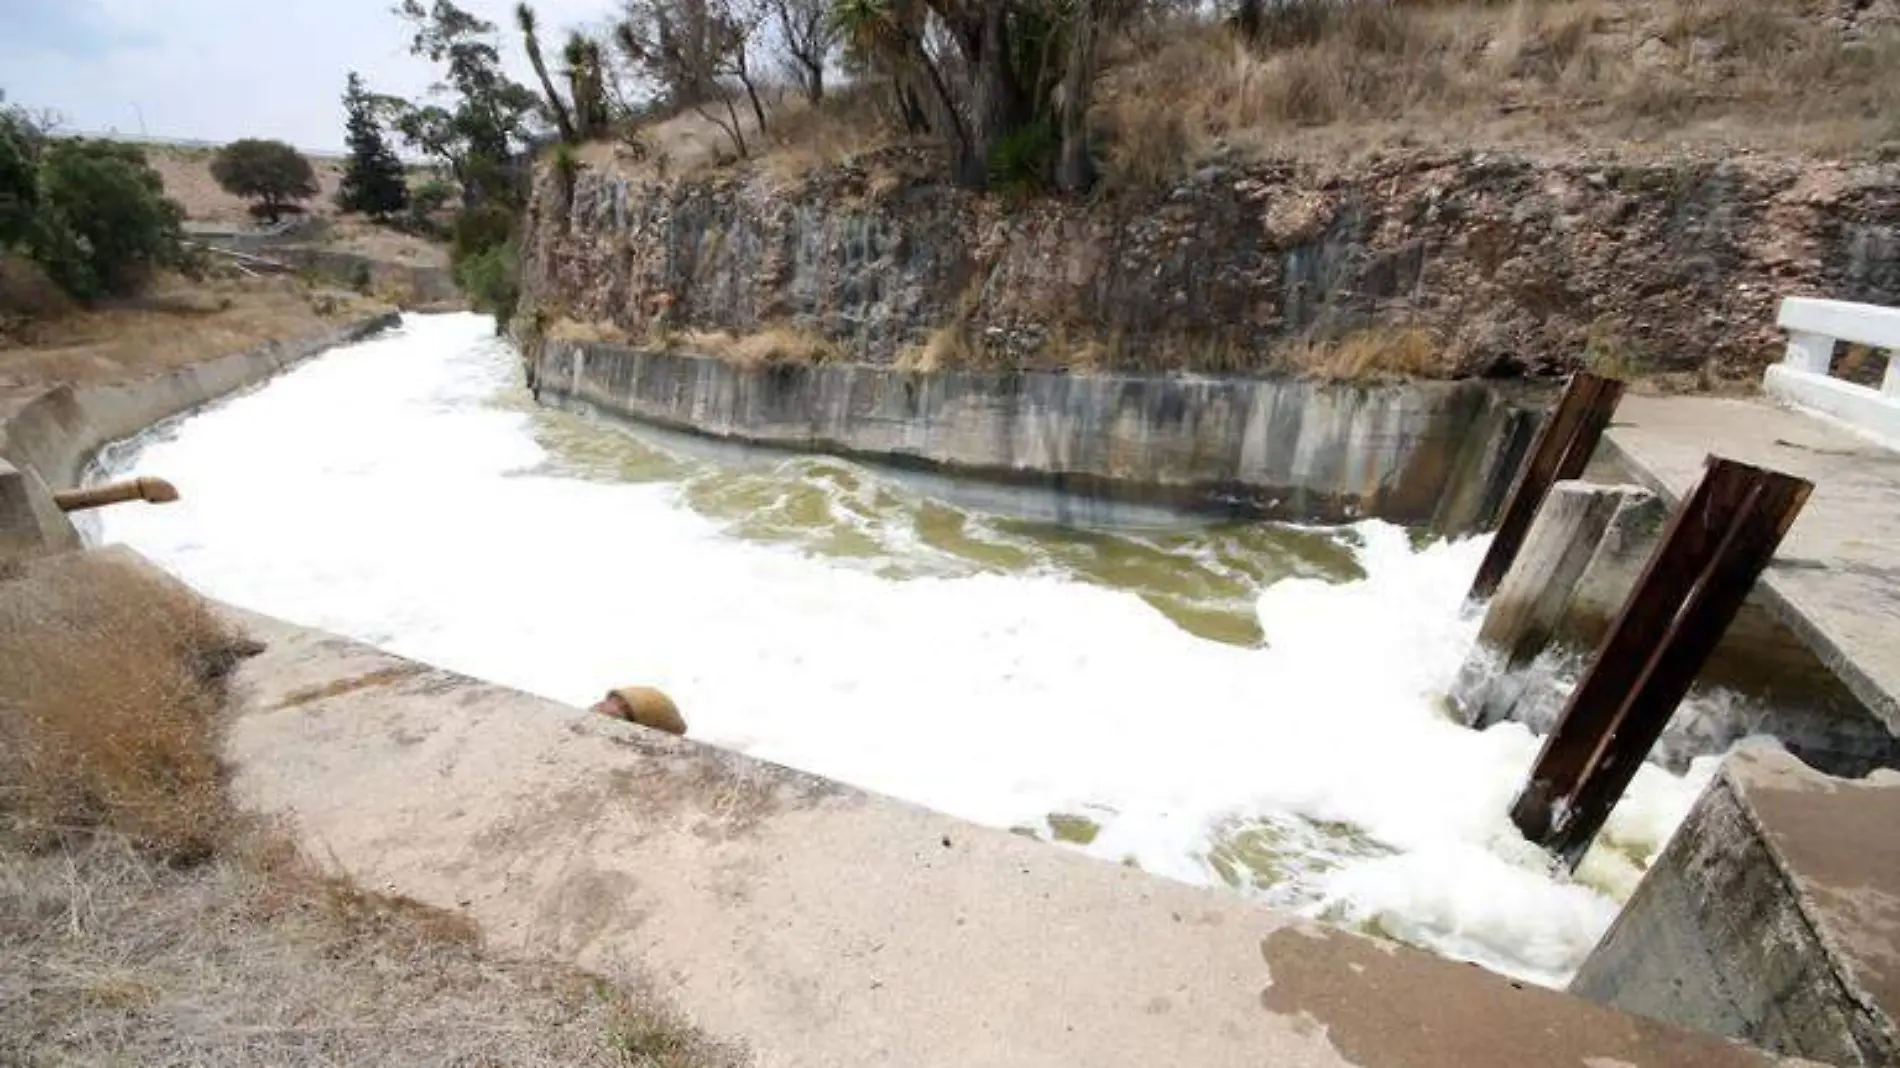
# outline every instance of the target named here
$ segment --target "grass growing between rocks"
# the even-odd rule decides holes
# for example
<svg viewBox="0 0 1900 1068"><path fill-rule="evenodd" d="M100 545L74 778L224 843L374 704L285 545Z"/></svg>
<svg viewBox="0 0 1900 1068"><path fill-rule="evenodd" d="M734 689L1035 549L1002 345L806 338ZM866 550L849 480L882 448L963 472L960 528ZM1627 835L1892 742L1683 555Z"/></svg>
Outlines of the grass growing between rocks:
<svg viewBox="0 0 1900 1068"><path fill-rule="evenodd" d="M226 680L246 644L192 592L126 556L83 553L0 573L0 817L0 1038L0 1064L383 1065L605 1065L680 1068L737 1065L744 1056L705 1038L644 995L568 967L501 959L484 953L477 930L460 917L405 900L367 893L306 863L278 836L233 811L218 754Z"/></svg>

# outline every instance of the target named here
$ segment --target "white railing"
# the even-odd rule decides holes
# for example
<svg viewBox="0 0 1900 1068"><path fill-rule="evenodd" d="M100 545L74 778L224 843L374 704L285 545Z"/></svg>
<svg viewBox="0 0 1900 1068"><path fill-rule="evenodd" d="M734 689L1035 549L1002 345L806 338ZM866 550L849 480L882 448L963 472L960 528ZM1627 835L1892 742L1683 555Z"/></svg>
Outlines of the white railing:
<svg viewBox="0 0 1900 1068"><path fill-rule="evenodd" d="M1830 300L1788 297L1782 301L1777 322L1788 334L1789 344L1783 361L1767 370L1763 387L1771 396L1842 421L1890 446L1900 448L1900 361L1893 352L1900 349L1900 309ZM1887 360L1881 387L1876 389L1832 377L1830 370L1836 346L1843 341L1877 349Z"/></svg>

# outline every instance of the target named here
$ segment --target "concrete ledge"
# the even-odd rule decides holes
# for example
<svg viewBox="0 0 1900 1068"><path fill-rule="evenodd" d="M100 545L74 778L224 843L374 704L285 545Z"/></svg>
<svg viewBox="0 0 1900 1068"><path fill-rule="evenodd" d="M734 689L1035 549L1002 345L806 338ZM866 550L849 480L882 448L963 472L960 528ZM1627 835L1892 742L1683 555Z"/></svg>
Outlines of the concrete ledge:
<svg viewBox="0 0 1900 1068"><path fill-rule="evenodd" d="M0 419L0 457L24 477L11 491L0 482L0 530L25 530L29 523L42 529L42 548L55 550L77 546L78 538L71 525L50 501L40 501L46 490L77 486L85 467L103 445L135 435L164 420L191 411L236 390L250 386L316 354L399 325L401 316L392 312L306 339L268 344L260 348L129 381L75 387L66 383L52 387ZM16 513L23 504L30 515Z"/></svg>
<svg viewBox="0 0 1900 1068"><path fill-rule="evenodd" d="M1900 348L1900 309L1849 301L1799 297L1782 299L1777 312L1777 325L1790 332L1816 335L1888 349Z"/></svg>
<svg viewBox="0 0 1900 1068"><path fill-rule="evenodd" d="M1900 851L1891 832L1900 821L1900 776L1884 773L1863 782L1827 779L1779 752L1741 752L1731 757L1571 985L1572 992L1627 1011L1752 1042L1779 1053L1842 1065L1888 1065L1900 1062L1900 1038L1893 1015L1900 1006L1900 901Z"/></svg>
<svg viewBox="0 0 1900 1068"><path fill-rule="evenodd" d="M530 380L541 399L586 405L615 416L757 445L833 454L1062 491L1098 503L1106 518L1116 504L1160 505L1223 514L1326 522L1376 517L1458 533L1475 528L1499 507L1538 419L1480 382L1363 384L1292 379L1159 375L943 372L915 373L868 365L742 365L724 360L595 343L548 340L533 363Z"/></svg>
<svg viewBox="0 0 1900 1068"><path fill-rule="evenodd" d="M1900 456L1818 418L1758 401L1700 397L1651 398L1627 397L1599 450L1675 508L1700 478L1706 456L1717 441L1723 456L1808 478L1817 489L1751 595L1806 648L1893 734L1900 737L1900 646L1894 646L1890 604L1895 545L1900 547L1900 516L1888 507L1900 485Z"/></svg>
<svg viewBox="0 0 1900 1068"><path fill-rule="evenodd" d="M265 254L279 256L333 283L353 288L366 277L372 289L379 291L394 290L403 308L444 307L466 307L467 303L447 267L379 259L351 251L292 245L286 247L265 246Z"/></svg>
<svg viewBox="0 0 1900 1068"><path fill-rule="evenodd" d="M1763 388L1772 397L1837 420L1890 448L1900 449L1900 397L1886 395L1878 390L1818 373L1803 370L1784 364L1776 364L1767 369Z"/></svg>
<svg viewBox="0 0 1900 1068"><path fill-rule="evenodd" d="M1416 951L1309 924L1221 891L1189 887L761 762L403 660L334 636L247 615L245 624L269 649L237 671L238 716L227 743L240 799L261 813L285 819L310 856L329 859L362 884L463 912L501 949L559 957L652 986L710 1033L748 1043L758 1065L1150 1068L1154 1065L1416 1068L1503 1064L1747 1065L1769 1063L1758 1051L1625 1015Z"/></svg>

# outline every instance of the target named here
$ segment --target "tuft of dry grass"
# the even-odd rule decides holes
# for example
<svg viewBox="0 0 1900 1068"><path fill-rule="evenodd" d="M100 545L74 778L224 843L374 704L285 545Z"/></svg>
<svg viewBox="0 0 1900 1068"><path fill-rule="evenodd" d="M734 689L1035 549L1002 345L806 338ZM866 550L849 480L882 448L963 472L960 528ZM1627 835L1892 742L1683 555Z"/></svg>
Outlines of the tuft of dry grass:
<svg viewBox="0 0 1900 1068"><path fill-rule="evenodd" d="M546 327L545 335L548 339L595 343L627 344L630 339L626 331L612 322L583 321L564 316L556 319Z"/></svg>
<svg viewBox="0 0 1900 1068"><path fill-rule="evenodd" d="M1337 338L1304 341L1286 347L1276 354L1280 365L1298 374L1334 381L1365 381L1449 377L1457 372L1459 361L1425 329L1414 327L1364 329Z"/></svg>
<svg viewBox="0 0 1900 1068"><path fill-rule="evenodd" d="M894 363L895 368L901 371L921 373L970 368L980 365L983 361L980 347L974 342L967 323L959 321L936 328L922 343L909 346L900 351Z"/></svg>
<svg viewBox="0 0 1900 1068"><path fill-rule="evenodd" d="M0 347L5 347L11 337L21 337L34 323L63 318L75 310L74 302L48 277L40 266L27 258L0 249Z"/></svg>
<svg viewBox="0 0 1900 1068"><path fill-rule="evenodd" d="M722 331L682 331L668 335L665 339L668 347L732 362L747 367L820 364L840 361L843 355L836 344L812 332L788 325L775 325L741 336Z"/></svg>
<svg viewBox="0 0 1900 1068"><path fill-rule="evenodd" d="M799 94L782 94L768 115L768 128L761 157L769 171L783 178L800 177L818 168L848 163L890 143L890 126L878 103L889 93L886 87L873 81L860 85L847 85L835 88L816 105Z"/></svg>
<svg viewBox="0 0 1900 1068"><path fill-rule="evenodd" d="M159 863L120 837L105 834L55 856L0 851L0 952L10 964L0 972L0 1064L411 1065L613 1066L617 1068L738 1068L744 1052L710 1040L652 997L563 966L499 959L484 953L473 927L462 918L406 900L368 893L311 869L273 837L258 833L210 863L182 869Z"/></svg>
<svg viewBox="0 0 1900 1068"><path fill-rule="evenodd" d="M83 553L44 562L31 575L0 583L0 754L0 815L24 841L46 844L75 832L110 830L173 862L199 861L214 852L226 828L227 815L216 739L223 680L244 646L202 601L177 582L121 557Z"/></svg>

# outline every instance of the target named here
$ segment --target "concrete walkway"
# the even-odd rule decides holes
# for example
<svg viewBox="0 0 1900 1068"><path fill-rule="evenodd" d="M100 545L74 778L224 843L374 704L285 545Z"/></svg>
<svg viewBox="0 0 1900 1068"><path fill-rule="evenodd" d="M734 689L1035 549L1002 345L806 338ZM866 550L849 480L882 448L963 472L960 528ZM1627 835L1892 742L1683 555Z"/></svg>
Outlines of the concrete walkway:
<svg viewBox="0 0 1900 1068"><path fill-rule="evenodd" d="M287 821L309 856L327 859L366 885L467 914L499 949L566 958L601 972L646 983L711 1034L747 1043L758 1066L941 1068L1224 1066L1428 1068L1481 1065L1757 1065L1766 1055L1408 949L1307 923L1225 892L1186 886L781 768L402 660L337 637L247 615L245 626L269 647L235 676L239 714L228 741L239 795L252 808Z"/></svg>
<svg viewBox="0 0 1900 1068"><path fill-rule="evenodd" d="M1604 445L1629 472L1676 504L1693 488L1710 453L1809 479L1816 488L1757 589L1767 607L1796 633L1892 733L1900 734L1900 477L1900 456L1833 424L1762 401L1697 397L1631 397L1624 399Z"/></svg>

